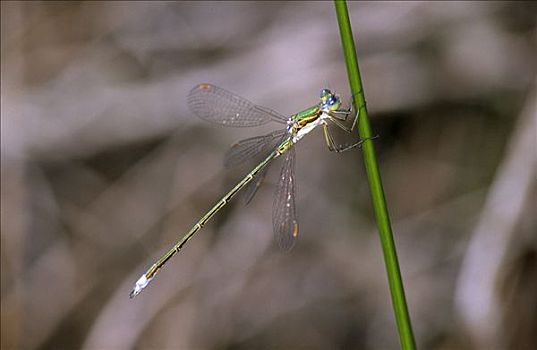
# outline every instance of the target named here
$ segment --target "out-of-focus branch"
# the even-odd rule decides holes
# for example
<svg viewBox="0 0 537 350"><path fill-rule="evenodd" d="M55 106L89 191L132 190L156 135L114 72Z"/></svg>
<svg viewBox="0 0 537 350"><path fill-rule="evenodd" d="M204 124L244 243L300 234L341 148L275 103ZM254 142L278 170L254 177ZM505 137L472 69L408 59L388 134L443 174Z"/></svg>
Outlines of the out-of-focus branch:
<svg viewBox="0 0 537 350"><path fill-rule="evenodd" d="M468 330L476 348L482 349L503 348L505 339L500 339L502 325L498 281L512 242L518 238L515 228L531 198L530 189L535 178L536 162L537 99L535 89L531 94L515 128L504 159L498 168L497 175L491 186L481 215L468 246L462 266L455 292L455 301L459 314Z"/></svg>

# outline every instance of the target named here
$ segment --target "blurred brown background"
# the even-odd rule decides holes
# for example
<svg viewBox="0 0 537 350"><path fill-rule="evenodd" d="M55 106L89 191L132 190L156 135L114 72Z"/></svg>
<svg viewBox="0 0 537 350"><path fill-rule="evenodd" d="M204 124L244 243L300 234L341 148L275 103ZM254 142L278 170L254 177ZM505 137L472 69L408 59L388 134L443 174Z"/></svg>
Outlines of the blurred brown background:
<svg viewBox="0 0 537 350"><path fill-rule="evenodd" d="M271 207L279 163L271 168L268 180L248 207L237 197L163 270L145 292L132 301L127 295L138 276L251 168L223 169L222 161L226 148L238 139L261 134L272 127L252 129L219 128L199 120L188 111L184 97L195 84L209 81L287 115L315 103L321 87L331 87L348 100L347 81L332 2L1 2L1 154L2 158L1 257L1 348L10 349L395 349L399 346L383 262L359 149L345 154L330 154L319 131L297 145L297 208L302 234L292 253L280 253L272 238ZM381 137L375 140L417 343L420 349L537 349L536 93L535 89L537 5L525 2L354 2L349 6L373 129Z"/></svg>

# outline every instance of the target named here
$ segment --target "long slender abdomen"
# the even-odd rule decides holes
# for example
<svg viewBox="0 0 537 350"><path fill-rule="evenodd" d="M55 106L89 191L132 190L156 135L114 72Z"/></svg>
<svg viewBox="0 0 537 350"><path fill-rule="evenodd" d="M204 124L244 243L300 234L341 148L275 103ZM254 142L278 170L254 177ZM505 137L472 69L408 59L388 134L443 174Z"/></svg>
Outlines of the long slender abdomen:
<svg viewBox="0 0 537 350"><path fill-rule="evenodd" d="M132 298L139 294L151 281L157 273L175 254L179 252L182 248L213 216L221 209L243 188L263 169L273 160L289 149L292 140L288 139L260 163L223 197L196 223L192 227L187 234L183 236L180 240L175 243L173 247L154 264L139 278L129 296Z"/></svg>

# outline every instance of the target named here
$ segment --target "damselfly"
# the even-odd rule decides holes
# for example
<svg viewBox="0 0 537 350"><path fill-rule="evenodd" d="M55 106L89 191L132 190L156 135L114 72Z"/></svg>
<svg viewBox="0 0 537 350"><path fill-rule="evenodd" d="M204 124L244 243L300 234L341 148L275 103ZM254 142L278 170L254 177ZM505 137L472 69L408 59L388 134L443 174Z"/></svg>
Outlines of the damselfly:
<svg viewBox="0 0 537 350"><path fill-rule="evenodd" d="M327 89L322 89L320 93L320 101L315 105L289 117L284 116L270 109L256 105L243 98L223 89L210 84L199 84L190 91L187 100L191 111L203 120L225 126L238 127L250 127L263 125L271 121L285 125L285 128L266 135L249 138L236 143L226 155L225 162L229 165L237 164L257 155L268 152L267 156L233 188L226 194L166 253L159 259L139 278L130 294L131 298L139 294L149 283L168 260L181 250L186 243L221 209L242 189L246 187L246 198L247 202L251 199L263 181L270 163L279 156L285 155L273 203L273 229L276 240L281 249L288 250L294 246L298 236L298 224L296 219L294 183L295 179L294 170L295 158L294 145L306 135L319 126L323 128L326 143L330 151L339 152L345 151L361 145L364 139L347 146L337 146L328 126L330 123L349 133L354 129L358 116L357 112L350 126L348 118L352 113L351 108L342 110L342 103L339 96Z"/></svg>

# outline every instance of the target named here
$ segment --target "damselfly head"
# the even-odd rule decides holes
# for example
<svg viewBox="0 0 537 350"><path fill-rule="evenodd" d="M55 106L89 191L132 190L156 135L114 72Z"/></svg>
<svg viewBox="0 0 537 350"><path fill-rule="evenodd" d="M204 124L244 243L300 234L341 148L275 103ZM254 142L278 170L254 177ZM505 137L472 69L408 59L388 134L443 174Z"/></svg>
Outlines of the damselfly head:
<svg viewBox="0 0 537 350"><path fill-rule="evenodd" d="M321 101L323 104L325 103L327 98L332 95L332 93L330 89L325 88L320 91L320 97Z"/></svg>
<svg viewBox="0 0 537 350"><path fill-rule="evenodd" d="M330 111L336 111L340 109L341 105L341 101L339 97L328 89L324 89L322 90L321 91L321 107L323 110Z"/></svg>

